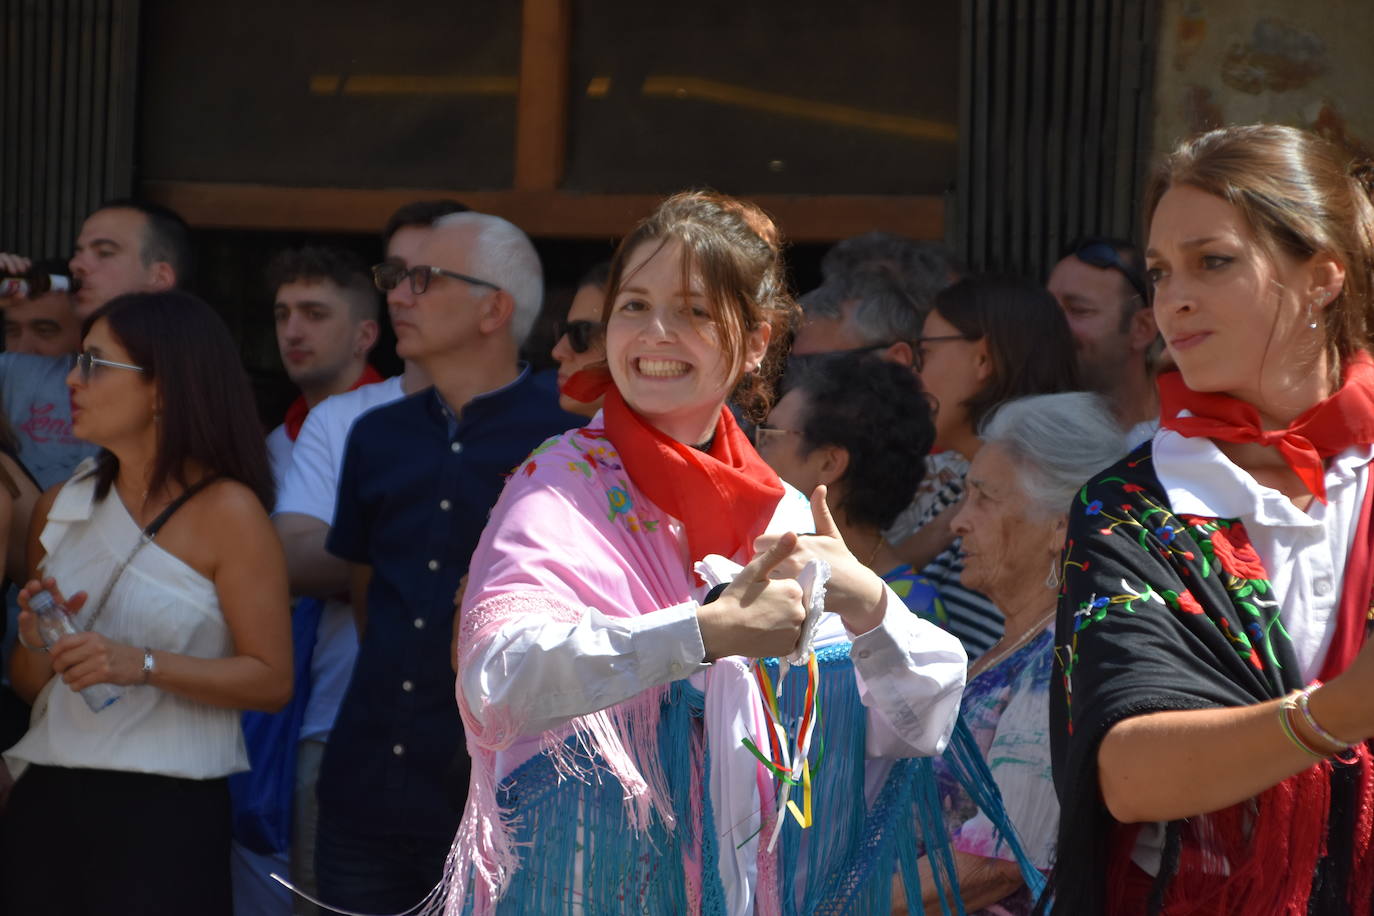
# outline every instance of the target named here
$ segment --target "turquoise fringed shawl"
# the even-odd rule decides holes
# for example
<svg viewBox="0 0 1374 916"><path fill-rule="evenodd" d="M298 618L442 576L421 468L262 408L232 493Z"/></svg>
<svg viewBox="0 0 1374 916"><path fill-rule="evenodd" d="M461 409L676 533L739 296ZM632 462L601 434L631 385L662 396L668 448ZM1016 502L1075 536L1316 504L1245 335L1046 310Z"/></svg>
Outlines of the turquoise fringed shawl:
<svg viewBox="0 0 1374 916"><path fill-rule="evenodd" d="M713 916L725 913L717 866L720 843L706 784L710 766L700 724L704 696L685 680L672 685L660 719L658 743L679 829L669 831L658 820L644 834L636 834L625 825L623 793L617 781L579 749L581 769L591 774L584 782L559 776L546 756L535 756L505 779L499 794L501 804L515 812L523 860L497 910L511 916L571 913L627 913L675 916L690 912L683 854L701 848L701 913ZM821 718L810 758L819 762L812 788L817 824L804 832L789 815L778 843L780 897L783 915L889 913L893 875L900 869L912 900L921 898L915 863L928 853L940 882L945 914L963 914L937 789L929 758L896 760L872 807L865 811L865 708L861 703L849 653L848 642L819 650ZM944 757L964 786L1006 838L1032 891L1038 895L1044 880L1024 856L1002 808L1000 795L969 731L960 720ZM794 729L805 696L805 668L785 678L780 709L789 729ZM692 815L695 796L701 822ZM776 676L776 659L765 661Z"/></svg>

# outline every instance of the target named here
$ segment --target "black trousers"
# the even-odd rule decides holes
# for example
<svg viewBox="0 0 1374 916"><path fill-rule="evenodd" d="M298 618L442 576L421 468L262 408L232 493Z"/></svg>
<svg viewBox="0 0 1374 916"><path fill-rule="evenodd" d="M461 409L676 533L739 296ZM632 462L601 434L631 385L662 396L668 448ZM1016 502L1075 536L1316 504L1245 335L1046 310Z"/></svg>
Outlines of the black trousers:
<svg viewBox="0 0 1374 916"><path fill-rule="evenodd" d="M229 870L230 812L226 779L193 780L118 771L30 766L14 785L0 833L0 889L6 914L32 916L232 916Z"/></svg>

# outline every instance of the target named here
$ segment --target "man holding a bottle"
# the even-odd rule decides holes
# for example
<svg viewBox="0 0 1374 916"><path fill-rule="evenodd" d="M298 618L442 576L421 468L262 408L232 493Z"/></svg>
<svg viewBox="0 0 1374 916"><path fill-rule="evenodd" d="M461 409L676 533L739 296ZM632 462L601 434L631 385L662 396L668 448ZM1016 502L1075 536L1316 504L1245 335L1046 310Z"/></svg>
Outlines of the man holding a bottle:
<svg viewBox="0 0 1374 916"><path fill-rule="evenodd" d="M115 200L99 207L83 223L69 267L78 287L72 306L77 348L80 322L114 297L125 293L163 291L183 286L190 272L191 252L188 227L176 213L161 206L133 200ZM69 395L65 383L75 352L59 353L7 352L0 355L0 402L19 439L19 459L44 489L65 480L80 461L97 450L72 436ZM47 275L35 276L33 261L21 255L0 253L0 280L16 279L32 290L43 286ZM23 298L0 299L0 307L25 303ZM6 309L7 324L13 319Z"/></svg>

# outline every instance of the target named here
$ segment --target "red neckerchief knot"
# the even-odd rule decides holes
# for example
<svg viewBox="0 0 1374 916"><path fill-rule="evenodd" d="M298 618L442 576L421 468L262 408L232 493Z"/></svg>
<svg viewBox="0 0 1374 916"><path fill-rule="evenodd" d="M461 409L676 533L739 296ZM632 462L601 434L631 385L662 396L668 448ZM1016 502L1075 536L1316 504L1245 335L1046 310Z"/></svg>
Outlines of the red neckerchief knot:
<svg viewBox="0 0 1374 916"><path fill-rule="evenodd" d="M604 422L606 435L616 449L632 482L653 504L683 523L692 563L712 553L731 558L752 556L754 539L763 534L785 492L778 475L760 457L727 408L722 408L708 452L674 440L644 420L625 402L604 368L577 372L564 383L563 391L579 401L591 401L604 394Z"/></svg>
<svg viewBox="0 0 1374 916"><path fill-rule="evenodd" d="M1161 404L1161 426L1187 437L1203 437L1232 443L1253 443L1274 447L1312 495L1325 504L1325 460L1354 446L1374 444L1374 360L1363 350L1346 361L1342 387L1307 410L1284 429L1264 430L1255 406L1225 394L1195 392L1187 387L1180 372L1162 373L1157 381ZM1191 416L1179 416L1185 409Z"/></svg>

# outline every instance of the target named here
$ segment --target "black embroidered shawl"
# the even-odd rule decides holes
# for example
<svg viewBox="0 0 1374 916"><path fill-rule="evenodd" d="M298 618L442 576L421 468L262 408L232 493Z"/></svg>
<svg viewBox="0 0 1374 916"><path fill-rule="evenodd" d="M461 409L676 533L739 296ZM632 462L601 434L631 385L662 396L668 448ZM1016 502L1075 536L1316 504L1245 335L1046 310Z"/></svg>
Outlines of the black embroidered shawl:
<svg viewBox="0 0 1374 916"><path fill-rule="evenodd" d="M1103 913L1114 821L1100 798L1097 767L1098 744L1113 724L1129 717L1150 712L1249 705L1281 697L1304 684L1263 567L1239 521L1174 516L1152 467L1151 443L1147 443L1087 484L1071 509L1065 556L1065 585L1060 598L1050 704L1052 755L1061 815L1053 913L1078 915ZM1325 870L1328 895L1344 897L1345 879L1336 861L1350 844L1330 834L1331 855L1320 864L1312 895L1313 912L1324 912L1316 885ZM1180 821L1169 825L1164 864L1151 901L1157 905L1177 863ZM1333 811L1339 799L1333 778Z"/></svg>

